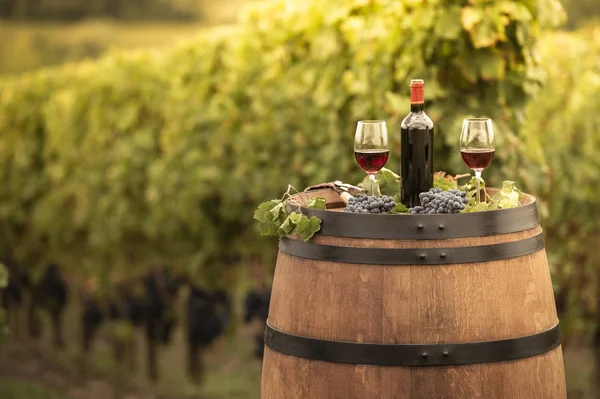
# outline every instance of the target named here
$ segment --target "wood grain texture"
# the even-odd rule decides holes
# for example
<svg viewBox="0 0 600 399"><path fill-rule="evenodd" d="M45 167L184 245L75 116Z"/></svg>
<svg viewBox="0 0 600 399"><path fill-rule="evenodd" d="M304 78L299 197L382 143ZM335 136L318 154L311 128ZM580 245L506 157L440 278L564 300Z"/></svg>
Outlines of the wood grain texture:
<svg viewBox="0 0 600 399"><path fill-rule="evenodd" d="M272 293L269 322L276 329L296 335L331 340L393 344L429 344L478 342L521 337L548 330L558 323L548 265L545 250L530 255L490 262L429 266L385 266L337 263L300 258L279 252ZM387 367L340 364L303 359L278 353L266 347L262 380L262 399L317 399L482 398L565 399L566 393L561 347L542 355L514 361L463 366L419 367ZM466 247L516 241L537 235L542 230L537 227L526 231L496 236L438 240L371 240L316 236L313 242L328 245L375 248L417 248Z"/></svg>
<svg viewBox="0 0 600 399"><path fill-rule="evenodd" d="M265 352L262 381L262 398L319 399L420 399L491 398L514 399L566 399L562 352L560 347L545 354L516 361L467 366L418 368L396 367L386 367L338 364L306 360L278 353L267 347ZM354 373L354 378L341 383L339 379L351 377Z"/></svg>

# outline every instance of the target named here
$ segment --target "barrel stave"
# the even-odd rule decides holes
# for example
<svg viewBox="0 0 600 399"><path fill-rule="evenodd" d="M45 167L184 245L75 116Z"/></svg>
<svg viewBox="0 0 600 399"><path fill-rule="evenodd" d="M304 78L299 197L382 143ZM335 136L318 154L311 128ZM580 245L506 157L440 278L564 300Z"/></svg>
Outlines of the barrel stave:
<svg viewBox="0 0 600 399"><path fill-rule="evenodd" d="M429 264L410 260L404 264L384 264L344 263L334 258L327 260L279 252L269 315L269 325L282 332L315 339L362 343L403 345L412 344L465 344L525 337L551 330L558 323L551 280L545 251L541 244L520 255L495 257L491 260L459 263L448 257L445 264L427 257ZM263 364L262 399L415 399L420 398L565 399L566 393L561 346L541 354L516 360L473 364L418 367L363 365L314 360L279 353L267 346ZM466 237L465 230L470 226L461 226L461 231L448 231L435 217L419 218L419 226L404 228L397 234L390 229L378 239L358 237L356 229L346 234L343 229L330 228L336 235L317 234L309 243L322 246L379 249L443 249L454 250L481 246L530 241L541 234L533 197L525 195L526 209L468 216L486 233L479 237ZM382 216L379 220L402 224L403 216ZM518 214L528 219L509 223L501 220ZM456 227L464 215L453 215L452 225ZM507 226L517 226L519 231L507 232ZM444 353L431 353L426 356L439 357ZM365 216L372 222L379 216ZM501 231L494 233L495 223ZM346 215L336 215L331 221ZM335 248L325 248L335 254ZM357 219L362 215L348 215Z"/></svg>

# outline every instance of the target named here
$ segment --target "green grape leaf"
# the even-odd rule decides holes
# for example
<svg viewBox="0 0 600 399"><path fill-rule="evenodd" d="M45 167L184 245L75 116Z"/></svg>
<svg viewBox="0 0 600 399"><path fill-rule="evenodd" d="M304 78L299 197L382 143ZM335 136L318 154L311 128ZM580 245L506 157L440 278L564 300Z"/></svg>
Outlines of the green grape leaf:
<svg viewBox="0 0 600 399"><path fill-rule="evenodd" d="M279 211L275 212L271 212L275 209L283 209L277 207L283 206L283 202L279 199L275 199L270 201L261 203L257 209L254 214L254 219L259 222L259 230L262 236L274 236L278 235L277 230L280 224L281 223L277 223L280 214Z"/></svg>
<svg viewBox="0 0 600 399"><path fill-rule="evenodd" d="M489 208L489 204L485 202L482 202L478 204L476 203L472 204L468 204L462 212L464 213L468 213L485 211L490 210Z"/></svg>
<svg viewBox="0 0 600 399"><path fill-rule="evenodd" d="M482 202L478 204L477 201L477 180L474 175L467 183L460 187L460 190L466 192L469 203L465 207L465 208L462 212L464 213L477 212L489 210L489 204L482 199ZM485 181L482 179L480 179L480 190L485 193Z"/></svg>
<svg viewBox="0 0 600 399"><path fill-rule="evenodd" d="M469 202L463 211L465 213L478 212L483 211L514 208L519 206L523 195L521 191L517 189L513 181L504 181L501 189L491 198L486 193L486 200L478 204L476 200L476 179L474 176L470 182L464 185L461 189L467 192L467 197L469 198ZM483 190L485 187L485 181L480 178L480 186Z"/></svg>
<svg viewBox="0 0 600 399"><path fill-rule="evenodd" d="M465 191L467 194L467 198L471 199L470 200L470 204L474 205L476 202L477 184L477 180L475 176L471 178L469 182L462 186L460 188L461 191ZM482 179L480 179L480 191L481 189L484 193L485 191L485 181Z"/></svg>
<svg viewBox="0 0 600 399"><path fill-rule="evenodd" d="M400 193L400 184L401 180L399 175L387 168L383 168L374 175L379 184L381 194L386 195L392 197ZM369 178L367 175L358 186L368 191L370 186Z"/></svg>
<svg viewBox="0 0 600 399"><path fill-rule="evenodd" d="M312 209L325 210L326 208L326 201L324 198L316 197L310 200L307 206Z"/></svg>
<svg viewBox="0 0 600 399"><path fill-rule="evenodd" d="M277 230L279 237L284 237L290 234L296 227L298 223L302 216L296 212L292 212L285 220Z"/></svg>
<svg viewBox="0 0 600 399"><path fill-rule="evenodd" d="M305 241L307 241L314 236L314 234L318 232L321 228L321 219L317 218L318 217L313 216L309 219L304 215L302 215L296 227L296 233Z"/></svg>
<svg viewBox="0 0 600 399"><path fill-rule="evenodd" d="M512 181L504 181L502 187L492 198L492 204L494 205L494 209L508 209L518 207L522 198L522 192L515 187L515 183Z"/></svg>
<svg viewBox="0 0 600 399"><path fill-rule="evenodd" d="M390 213L395 214L400 214L407 213L408 211L408 207L405 205L399 202L396 202L396 206L394 208Z"/></svg>
<svg viewBox="0 0 600 399"><path fill-rule="evenodd" d="M296 225L299 223L304 216L300 213L296 212L292 212L290 215L292 222Z"/></svg>
<svg viewBox="0 0 600 399"><path fill-rule="evenodd" d="M453 177L442 171L434 173L433 180L433 188L440 188L444 191L451 190L457 190L458 186L457 180Z"/></svg>
<svg viewBox="0 0 600 399"><path fill-rule="evenodd" d="M273 217L269 218L268 213L272 211L277 205L282 204L282 201L278 199L273 200L261 203L257 209L254 214L254 219L262 223L262 222L273 221Z"/></svg>
<svg viewBox="0 0 600 399"><path fill-rule="evenodd" d="M280 202L282 203L277 204L274 208L269 211L269 215L268 218L272 217L275 224L280 225L284 222L287 217L287 215L285 211L285 202Z"/></svg>

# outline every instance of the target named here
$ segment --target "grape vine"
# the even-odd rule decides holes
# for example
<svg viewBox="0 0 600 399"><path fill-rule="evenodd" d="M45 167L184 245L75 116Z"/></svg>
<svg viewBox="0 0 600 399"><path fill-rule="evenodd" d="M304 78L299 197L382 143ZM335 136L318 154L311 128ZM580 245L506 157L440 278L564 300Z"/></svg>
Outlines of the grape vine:
<svg viewBox="0 0 600 399"><path fill-rule="evenodd" d="M325 209L326 203L324 199L320 198L313 198L307 201L300 194L290 202L291 197L290 190L299 191L290 185L287 191L281 199L276 199L260 204L254 215L254 219L259 222L259 230L262 235L284 237L296 232L305 242L311 238L320 230L322 220L314 216L310 218L302 214L301 207L301 203L307 207L317 209ZM288 202L298 209L287 214L286 209Z"/></svg>

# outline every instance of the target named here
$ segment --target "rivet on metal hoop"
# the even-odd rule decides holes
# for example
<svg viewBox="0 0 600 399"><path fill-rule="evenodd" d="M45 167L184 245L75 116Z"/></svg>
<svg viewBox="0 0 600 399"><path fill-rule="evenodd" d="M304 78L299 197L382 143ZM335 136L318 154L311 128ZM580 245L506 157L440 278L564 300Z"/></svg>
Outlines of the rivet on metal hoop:
<svg viewBox="0 0 600 399"><path fill-rule="evenodd" d="M439 225L439 230L444 230L445 226L442 224Z"/></svg>
<svg viewBox="0 0 600 399"><path fill-rule="evenodd" d="M419 259L424 260L426 259L427 255L424 253L422 253L419 255Z"/></svg>
<svg viewBox="0 0 600 399"><path fill-rule="evenodd" d="M423 359L427 359L428 357L428 353L424 352L423 354L422 352L422 357Z"/></svg>
<svg viewBox="0 0 600 399"><path fill-rule="evenodd" d="M444 351L442 355L443 355L444 358L447 358L449 355L450 354L446 351Z"/></svg>
<svg viewBox="0 0 600 399"><path fill-rule="evenodd" d="M446 253L441 253L440 256L441 259L445 259L446 257Z"/></svg>
<svg viewBox="0 0 600 399"><path fill-rule="evenodd" d="M423 230L424 229L424 225L422 224L418 224L417 227L419 230Z"/></svg>

